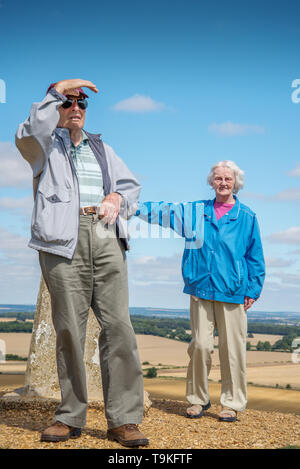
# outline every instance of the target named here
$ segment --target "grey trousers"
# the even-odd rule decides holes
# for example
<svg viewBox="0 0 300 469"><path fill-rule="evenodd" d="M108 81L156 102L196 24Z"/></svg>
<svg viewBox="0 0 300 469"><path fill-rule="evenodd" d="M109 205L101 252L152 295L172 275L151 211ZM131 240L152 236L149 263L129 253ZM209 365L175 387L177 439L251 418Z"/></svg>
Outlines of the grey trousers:
<svg viewBox="0 0 300 469"><path fill-rule="evenodd" d="M186 399L192 404L206 405L209 400L208 378L212 362L211 354L214 350L214 329L218 328L220 369L221 373L221 393L220 402L222 406L229 407L240 412L244 411L247 403L246 356L247 319L247 315L244 309L244 305L205 300L198 298L196 302L191 295L190 304L192 339L188 348L190 359L187 374Z"/></svg>
<svg viewBox="0 0 300 469"><path fill-rule="evenodd" d="M61 402L55 413L55 419L68 425L82 428L85 424L88 401L84 360L84 350L87 320L90 306L91 307L101 327L99 341L100 363L106 416L109 429L128 423L140 424L143 416L143 379L135 335L130 320L128 304L128 286L126 256L120 241L115 237L105 236L105 228L94 215L80 215L80 223L79 240L72 260L39 250L40 266L51 297L53 323L56 333L56 350L58 375L61 392Z"/></svg>

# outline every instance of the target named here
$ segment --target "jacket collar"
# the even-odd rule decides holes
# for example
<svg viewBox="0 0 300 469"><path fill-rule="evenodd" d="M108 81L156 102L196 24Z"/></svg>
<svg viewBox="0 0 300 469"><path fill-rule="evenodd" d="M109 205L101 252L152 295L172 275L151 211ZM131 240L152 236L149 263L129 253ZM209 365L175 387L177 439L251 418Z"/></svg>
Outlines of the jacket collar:
<svg viewBox="0 0 300 469"><path fill-rule="evenodd" d="M209 200L207 204L205 204L204 211L204 215L210 219L213 223L217 225L218 223L215 215L214 206L215 199L216 198ZM228 213L228 220L235 220L238 218L240 210L240 202L236 195L233 195L234 198L236 202L235 203L233 207Z"/></svg>
<svg viewBox="0 0 300 469"><path fill-rule="evenodd" d="M55 129L55 133L57 134L66 141L70 140L70 138L69 129L65 128L58 127ZM87 138L98 139L100 138L101 134L94 134L90 133L83 129L83 131Z"/></svg>

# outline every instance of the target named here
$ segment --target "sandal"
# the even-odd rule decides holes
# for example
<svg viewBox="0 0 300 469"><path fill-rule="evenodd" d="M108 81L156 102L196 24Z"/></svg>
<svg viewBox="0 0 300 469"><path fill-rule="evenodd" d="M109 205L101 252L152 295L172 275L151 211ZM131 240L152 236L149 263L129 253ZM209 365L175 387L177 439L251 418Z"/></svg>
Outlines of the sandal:
<svg viewBox="0 0 300 469"><path fill-rule="evenodd" d="M208 404L204 405L193 405L187 409L187 414L186 414L188 418L200 418L205 414L203 413L211 407L211 404L209 400ZM193 412L195 411L197 413L188 413L189 409L190 410Z"/></svg>
<svg viewBox="0 0 300 469"><path fill-rule="evenodd" d="M234 410L230 408L223 408L221 412L219 414L219 421L226 422L235 422L237 419L237 412Z"/></svg>

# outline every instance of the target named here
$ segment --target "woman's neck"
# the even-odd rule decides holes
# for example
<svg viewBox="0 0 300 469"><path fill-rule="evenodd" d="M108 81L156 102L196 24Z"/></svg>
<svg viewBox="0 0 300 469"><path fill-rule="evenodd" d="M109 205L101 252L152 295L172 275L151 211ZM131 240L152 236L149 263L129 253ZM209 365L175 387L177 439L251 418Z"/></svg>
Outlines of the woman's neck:
<svg viewBox="0 0 300 469"><path fill-rule="evenodd" d="M232 194L228 195L221 196L221 195L216 194L216 202L220 203L229 204L234 204L235 202L235 200Z"/></svg>

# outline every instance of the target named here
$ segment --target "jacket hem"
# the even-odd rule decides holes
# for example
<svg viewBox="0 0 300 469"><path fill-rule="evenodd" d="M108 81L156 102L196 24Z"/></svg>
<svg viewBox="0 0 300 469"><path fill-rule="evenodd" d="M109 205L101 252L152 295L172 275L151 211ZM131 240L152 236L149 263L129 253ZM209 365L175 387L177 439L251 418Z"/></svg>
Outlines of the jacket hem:
<svg viewBox="0 0 300 469"><path fill-rule="evenodd" d="M36 240L30 240L29 244L28 242L28 247L32 248L39 251L39 250L64 257L68 259L72 259L73 257L74 252L69 250L69 252L65 252L67 251L63 249L48 247L50 246L46 243Z"/></svg>
<svg viewBox="0 0 300 469"><path fill-rule="evenodd" d="M189 286L185 286L183 290L184 293L191 295L193 295L199 298L206 300L223 302L227 303L244 304L244 296L238 295L232 296L226 295L223 293L212 291L206 291L195 288Z"/></svg>

